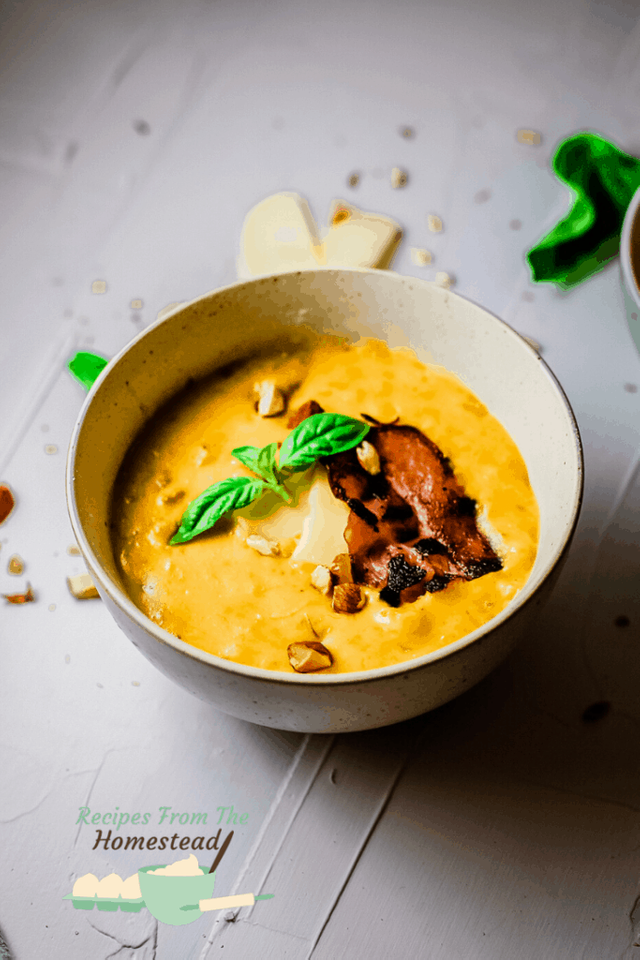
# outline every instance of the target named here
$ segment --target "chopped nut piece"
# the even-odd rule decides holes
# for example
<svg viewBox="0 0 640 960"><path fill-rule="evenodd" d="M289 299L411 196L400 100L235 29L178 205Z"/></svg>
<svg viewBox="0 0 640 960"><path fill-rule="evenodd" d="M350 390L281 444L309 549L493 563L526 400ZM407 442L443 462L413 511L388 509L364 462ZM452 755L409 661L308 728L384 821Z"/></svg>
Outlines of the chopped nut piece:
<svg viewBox="0 0 640 960"><path fill-rule="evenodd" d="M412 262L416 265L421 266L425 266L432 262L432 254L428 250L421 248L411 248L410 253Z"/></svg>
<svg viewBox="0 0 640 960"><path fill-rule="evenodd" d="M284 412L286 405L284 396L273 381L264 381L254 385L259 398L258 403L258 412L261 417L269 417L276 416Z"/></svg>
<svg viewBox="0 0 640 960"><path fill-rule="evenodd" d="M427 218L427 224L430 231L435 233L443 231L443 223L440 217L436 216L438 215L429 214Z"/></svg>
<svg viewBox="0 0 640 960"><path fill-rule="evenodd" d="M13 555L9 560L8 568L8 572L13 575L21 575L24 571L24 563L22 559L19 555Z"/></svg>
<svg viewBox="0 0 640 960"><path fill-rule="evenodd" d="M15 505L15 500L11 490L7 485L0 485L0 524L2 524L10 515Z"/></svg>
<svg viewBox="0 0 640 960"><path fill-rule="evenodd" d="M287 425L289 429L293 429L310 416L324 412L323 408L313 399L306 402L289 418Z"/></svg>
<svg viewBox="0 0 640 960"><path fill-rule="evenodd" d="M339 613L354 613L360 610L364 607L366 600L366 596L359 585L352 583L338 584L334 589L333 600L333 609Z"/></svg>
<svg viewBox="0 0 640 960"><path fill-rule="evenodd" d="M174 505L184 498L185 494L185 490L179 490L172 494L161 495L161 503L165 505Z"/></svg>
<svg viewBox="0 0 640 960"><path fill-rule="evenodd" d="M35 597L30 584L27 584L27 589L25 593L9 594L0 594L6 601L12 604L22 604L35 601Z"/></svg>
<svg viewBox="0 0 640 960"><path fill-rule="evenodd" d="M95 598L99 598L99 594L89 573L76 576L68 577L67 583L70 593L77 599L81 600Z"/></svg>
<svg viewBox="0 0 640 960"><path fill-rule="evenodd" d="M436 273L435 278L435 283L440 286L446 289L450 288L454 281L452 277L448 273L441 271Z"/></svg>
<svg viewBox="0 0 640 960"><path fill-rule="evenodd" d="M332 589L332 581L331 572L328 567L319 564L313 571L311 575L311 583L319 592L326 596L330 596Z"/></svg>
<svg viewBox="0 0 640 960"><path fill-rule="evenodd" d="M333 658L329 650L321 643L316 641L301 642L293 643L288 646L287 652L291 665L295 671L303 673L316 671L328 668L333 664Z"/></svg>
<svg viewBox="0 0 640 960"><path fill-rule="evenodd" d="M358 460L363 469L371 475L375 475L379 474L381 469L379 456L375 447L369 442L365 440L357 447L356 452Z"/></svg>
<svg viewBox="0 0 640 960"><path fill-rule="evenodd" d="M394 188L400 188L405 186L408 181L408 177L407 173L398 167L394 167L391 172L391 186Z"/></svg>
<svg viewBox="0 0 640 960"><path fill-rule="evenodd" d="M351 559L348 553L336 555L333 561L330 570L332 577L334 583L338 584L353 583L353 577L351 565Z"/></svg>
<svg viewBox="0 0 640 960"><path fill-rule="evenodd" d="M276 556L280 554L280 548L277 542L267 540L267 539L258 535L250 535L246 540L247 545L264 556Z"/></svg>
<svg viewBox="0 0 640 960"><path fill-rule="evenodd" d="M541 134L535 131L527 129L519 129L517 132L517 139L519 143L527 145L539 145L541 142Z"/></svg>

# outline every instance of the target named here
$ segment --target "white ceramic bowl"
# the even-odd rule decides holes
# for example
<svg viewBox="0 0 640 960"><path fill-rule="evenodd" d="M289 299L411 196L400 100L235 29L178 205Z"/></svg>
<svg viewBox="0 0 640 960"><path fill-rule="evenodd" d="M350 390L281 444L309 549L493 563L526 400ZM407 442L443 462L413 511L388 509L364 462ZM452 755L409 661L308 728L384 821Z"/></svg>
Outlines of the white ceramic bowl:
<svg viewBox="0 0 640 960"><path fill-rule="evenodd" d="M631 334L640 352L640 189L638 189L632 199L624 219L620 248L620 260L627 317Z"/></svg>
<svg viewBox="0 0 640 960"><path fill-rule="evenodd" d="M551 586L576 525L582 493L582 450L576 424L567 400L547 365L516 332L477 305L437 285L385 271L320 269L251 280L220 289L180 307L138 336L109 364L91 390L74 431L68 459L67 486L71 520L79 544L103 600L117 624L146 657L175 682L229 714L264 725L305 732L334 732L372 728L407 719L447 702L483 678L505 658ZM412 347L421 359L438 363L459 375L511 434L524 457L540 509L541 534L537 559L530 579L517 597L492 621L449 646L408 662L368 671L338 675L283 674L233 663L193 648L150 621L124 592L115 564L109 534L109 504L116 473L129 446L149 416L187 382L244 355L249 345L255 347L282 337L282 326L302 322L331 333L372 336Z"/></svg>

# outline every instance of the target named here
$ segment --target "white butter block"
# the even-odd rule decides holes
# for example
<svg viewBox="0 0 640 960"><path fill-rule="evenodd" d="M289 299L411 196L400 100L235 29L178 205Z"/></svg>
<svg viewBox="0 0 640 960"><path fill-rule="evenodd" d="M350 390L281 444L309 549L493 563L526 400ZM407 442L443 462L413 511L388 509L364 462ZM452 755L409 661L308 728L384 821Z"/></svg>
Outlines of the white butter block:
<svg viewBox="0 0 640 960"><path fill-rule="evenodd" d="M244 221L240 254L237 265L239 279L246 279L265 274L315 268L323 263L323 254L314 220L306 200L294 193L279 193L267 198L251 209Z"/></svg>
<svg viewBox="0 0 640 960"><path fill-rule="evenodd" d="M335 200L332 205L329 219L330 227L323 237L326 265L334 266L370 267L384 269L390 266L402 237L402 231L398 223L390 218L377 214L364 212L343 200Z"/></svg>

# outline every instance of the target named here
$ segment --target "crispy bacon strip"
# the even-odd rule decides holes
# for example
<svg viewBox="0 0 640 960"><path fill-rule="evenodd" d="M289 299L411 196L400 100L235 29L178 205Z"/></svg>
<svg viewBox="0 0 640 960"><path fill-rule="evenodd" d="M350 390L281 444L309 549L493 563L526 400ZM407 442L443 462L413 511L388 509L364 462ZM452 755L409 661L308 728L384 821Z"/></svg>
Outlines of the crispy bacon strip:
<svg viewBox="0 0 640 960"><path fill-rule="evenodd" d="M451 463L434 443L415 427L394 423L373 425L366 438L376 449L380 457L381 473L372 477L359 463L355 449L325 459L332 491L337 498L347 502L351 509L345 533L355 581L381 589L381 598L396 607L403 602L412 602L425 593L442 589L455 579L470 580L501 569L502 564L485 535L476 527L476 502L468 497L454 474Z"/></svg>

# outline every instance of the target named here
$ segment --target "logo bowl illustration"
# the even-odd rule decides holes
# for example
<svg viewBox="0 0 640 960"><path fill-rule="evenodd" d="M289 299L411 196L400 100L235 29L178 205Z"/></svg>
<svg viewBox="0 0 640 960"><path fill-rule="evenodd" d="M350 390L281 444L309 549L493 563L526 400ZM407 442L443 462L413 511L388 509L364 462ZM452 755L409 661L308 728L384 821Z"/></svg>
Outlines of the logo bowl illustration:
<svg viewBox="0 0 640 960"><path fill-rule="evenodd" d="M199 900L212 898L215 881L215 873L207 873L208 866L200 865L201 869L205 871L203 875L183 876L160 875L149 873L165 865L152 865L139 869L138 874L141 893L147 908L156 919L163 923L171 925L181 925L191 923L202 915L199 909L184 911L180 908L187 905L197 904Z"/></svg>

